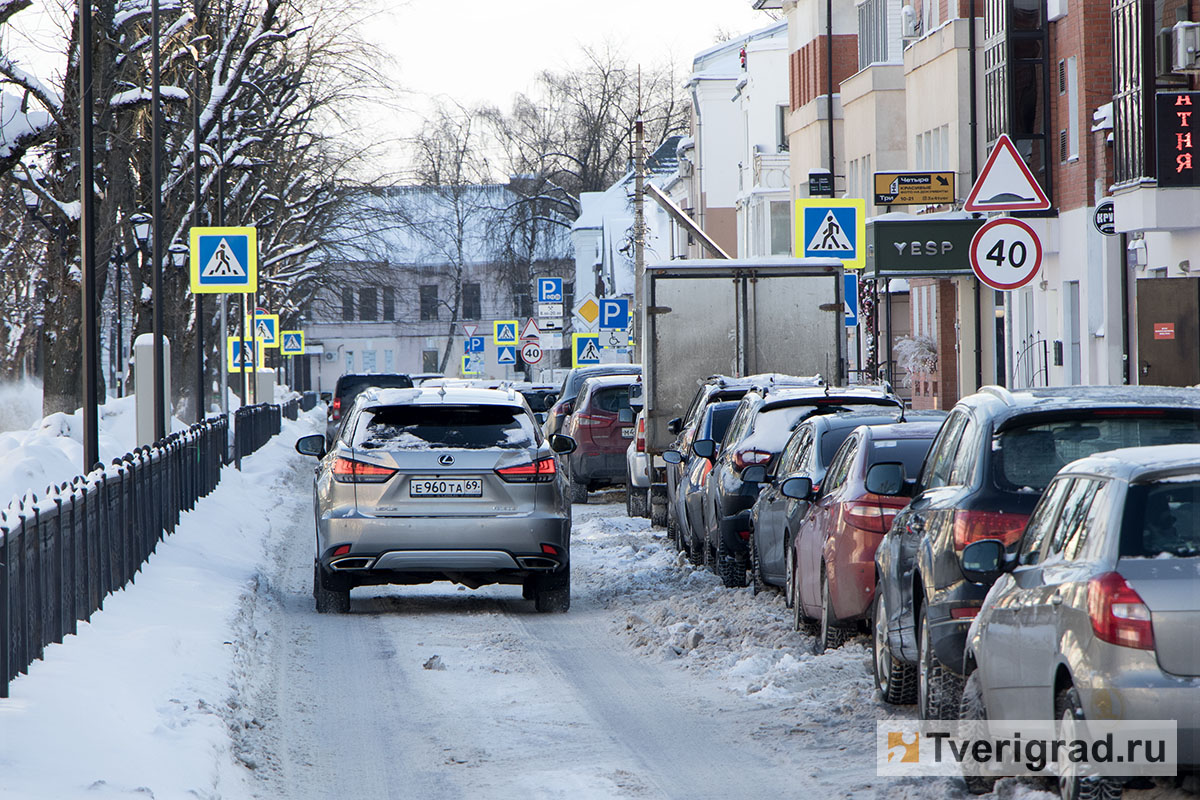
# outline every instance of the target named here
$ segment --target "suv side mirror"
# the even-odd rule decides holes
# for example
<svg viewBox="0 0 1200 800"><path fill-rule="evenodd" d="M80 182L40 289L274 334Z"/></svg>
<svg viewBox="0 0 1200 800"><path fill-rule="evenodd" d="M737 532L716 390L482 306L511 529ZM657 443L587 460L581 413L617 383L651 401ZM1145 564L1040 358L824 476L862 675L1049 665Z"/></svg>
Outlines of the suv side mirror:
<svg viewBox="0 0 1200 800"><path fill-rule="evenodd" d="M302 437L295 442L295 449L301 454L313 456L320 458L326 453L325 438L324 434L314 434Z"/></svg>
<svg viewBox="0 0 1200 800"><path fill-rule="evenodd" d="M907 496L911 490L911 485L907 483L903 464L896 462L887 462L874 464L868 470L865 477L864 485L868 492L885 496Z"/></svg>
<svg viewBox="0 0 1200 800"><path fill-rule="evenodd" d="M665 462L672 464L680 464L684 461L682 454L674 450L667 450L663 452L662 457Z"/></svg>
<svg viewBox="0 0 1200 800"><path fill-rule="evenodd" d="M970 543L963 549L960 559L960 564L963 575L967 580L979 584L990 585L1004 573L1010 570L1015 563L1015 559L1008 557L1002 540L989 538Z"/></svg>
<svg viewBox="0 0 1200 800"><path fill-rule="evenodd" d="M780 491L785 497L798 500L806 500L810 499L813 492L813 486L812 481L809 477L803 476L795 476L785 479L780 487Z"/></svg>
<svg viewBox="0 0 1200 800"><path fill-rule="evenodd" d="M668 421L667 426L668 432L673 435L678 435L682 429L682 425L683 421L681 417L675 417Z"/></svg>
<svg viewBox="0 0 1200 800"><path fill-rule="evenodd" d="M715 457L717 446L716 442L711 439L702 439L694 442L691 446L692 452L699 457L711 460Z"/></svg>
<svg viewBox="0 0 1200 800"><path fill-rule="evenodd" d="M625 408L621 408L618 412L618 422L622 424L631 424L634 420L634 412L632 408L627 407Z"/></svg>
<svg viewBox="0 0 1200 800"><path fill-rule="evenodd" d="M557 454L568 454L575 451L577 444L572 437L557 433L549 435L548 442L551 450Z"/></svg>
<svg viewBox="0 0 1200 800"><path fill-rule="evenodd" d="M750 465L743 469L742 474L742 479L744 483L750 483L757 484L765 482L767 478L766 466L761 465Z"/></svg>

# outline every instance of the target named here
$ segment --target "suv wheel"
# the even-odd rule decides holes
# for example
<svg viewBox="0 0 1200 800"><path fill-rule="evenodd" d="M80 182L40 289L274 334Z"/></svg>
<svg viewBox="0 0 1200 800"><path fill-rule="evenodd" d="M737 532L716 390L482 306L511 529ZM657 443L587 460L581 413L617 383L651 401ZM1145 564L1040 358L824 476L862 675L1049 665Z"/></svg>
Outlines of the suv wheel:
<svg viewBox="0 0 1200 800"><path fill-rule="evenodd" d="M731 588L738 588L747 586L746 575L746 567L744 563L729 552L719 531L717 535L716 570L724 586Z"/></svg>
<svg viewBox="0 0 1200 800"><path fill-rule="evenodd" d="M958 707L963 683L962 678L943 666L933 652L925 605L921 606L918 617L918 657L919 661L918 684L918 709L919 717L924 720L941 719L956 719L958 715Z"/></svg>
<svg viewBox="0 0 1200 800"><path fill-rule="evenodd" d="M1068 769L1058 776L1058 789L1063 800L1120 800L1123 792L1122 784L1110 778L1094 776L1085 777L1072 772ZM1055 714L1060 723L1064 726L1076 721L1084 720L1085 716L1077 690L1073 686L1059 692L1055 699Z"/></svg>
<svg viewBox="0 0 1200 800"><path fill-rule="evenodd" d="M647 517L649 513L648 505L649 501L648 496L650 490L637 488L627 483L626 495L628 516L633 517Z"/></svg>
<svg viewBox="0 0 1200 800"><path fill-rule="evenodd" d="M570 604L570 573L569 567L558 572L537 576L533 586L535 609L540 613L555 612L565 612L569 610Z"/></svg>
<svg viewBox="0 0 1200 800"><path fill-rule="evenodd" d="M566 492L568 501L573 504L586 504L588 500L588 489L587 484L577 483L573 477L569 479Z"/></svg>
<svg viewBox="0 0 1200 800"><path fill-rule="evenodd" d="M767 591L768 586L763 578L761 570L761 558L758 549L757 540L752 529L748 545L750 579L750 584L754 595Z"/></svg>
<svg viewBox="0 0 1200 800"><path fill-rule="evenodd" d="M850 637L850 631L846 626L839 624L834 615L828 579L824 565L822 565L822 604L820 624L820 633L817 639L815 650L819 654L829 650L838 648Z"/></svg>
<svg viewBox="0 0 1200 800"><path fill-rule="evenodd" d="M891 653L888 635L888 612L882 581L877 581L875 589L874 606L872 617L873 661L875 684L885 702L895 705L915 703L917 693L916 678L916 666L896 658Z"/></svg>
<svg viewBox="0 0 1200 800"><path fill-rule="evenodd" d="M979 684L978 671L976 670L969 675L964 685L959 707L959 719L973 721L987 721L987 715L981 689ZM993 791L996 782L995 778L983 775L964 775L967 790L972 794L976 795L987 794Z"/></svg>
<svg viewBox="0 0 1200 800"><path fill-rule="evenodd" d="M315 601L315 608L318 613L348 613L350 609L349 586L333 576L327 574L321 567L319 562L314 560L313 594Z"/></svg>

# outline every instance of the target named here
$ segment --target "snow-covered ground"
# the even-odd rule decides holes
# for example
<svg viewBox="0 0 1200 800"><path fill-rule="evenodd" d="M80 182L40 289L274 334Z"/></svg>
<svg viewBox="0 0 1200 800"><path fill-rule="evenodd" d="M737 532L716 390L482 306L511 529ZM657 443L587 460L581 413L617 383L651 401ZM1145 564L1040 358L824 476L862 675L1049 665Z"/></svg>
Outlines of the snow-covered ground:
<svg viewBox="0 0 1200 800"><path fill-rule="evenodd" d="M888 708L873 696L865 638L822 656L811 655L812 638L794 631L779 595L723 588L715 577L680 560L661 531L625 515L620 493L593 495L594 504L575 507L572 610L566 615L535 615L516 587L487 587L473 592L447 584L355 590L349 615L316 615L311 608L311 462L291 449L296 437L324 428L319 410L284 423L284 433L244 462L162 543L134 583L106 600L102 611L11 685L12 698L0 702L0 799L30 800L106 797L233 799L251 798L532 797L966 797L952 779L884 780L874 776L873 734L876 719L911 716L911 708ZM996 797L1050 799L1027 783L1001 781ZM1126 795L1137 800L1158 800L1174 793L1154 789Z"/></svg>

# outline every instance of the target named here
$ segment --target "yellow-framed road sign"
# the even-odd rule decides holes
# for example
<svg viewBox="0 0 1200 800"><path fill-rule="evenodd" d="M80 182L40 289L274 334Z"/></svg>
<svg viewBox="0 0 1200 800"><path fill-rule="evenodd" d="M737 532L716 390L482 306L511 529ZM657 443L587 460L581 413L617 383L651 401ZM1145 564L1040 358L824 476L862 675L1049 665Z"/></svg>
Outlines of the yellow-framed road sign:
<svg viewBox="0 0 1200 800"><path fill-rule="evenodd" d="M193 293L254 293L257 289L257 236L255 227L192 227L190 231L190 285Z"/></svg>

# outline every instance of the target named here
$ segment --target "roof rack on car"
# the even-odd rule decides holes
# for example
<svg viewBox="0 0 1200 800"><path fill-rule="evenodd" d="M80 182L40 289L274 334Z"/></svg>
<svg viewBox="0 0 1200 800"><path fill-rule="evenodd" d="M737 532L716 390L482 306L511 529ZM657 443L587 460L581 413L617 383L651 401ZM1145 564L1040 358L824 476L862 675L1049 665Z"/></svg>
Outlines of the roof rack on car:
<svg viewBox="0 0 1200 800"><path fill-rule="evenodd" d="M1016 404L1016 398L1007 388L997 385L987 385L980 388L980 392L985 392L993 395L1006 404L1011 406Z"/></svg>

